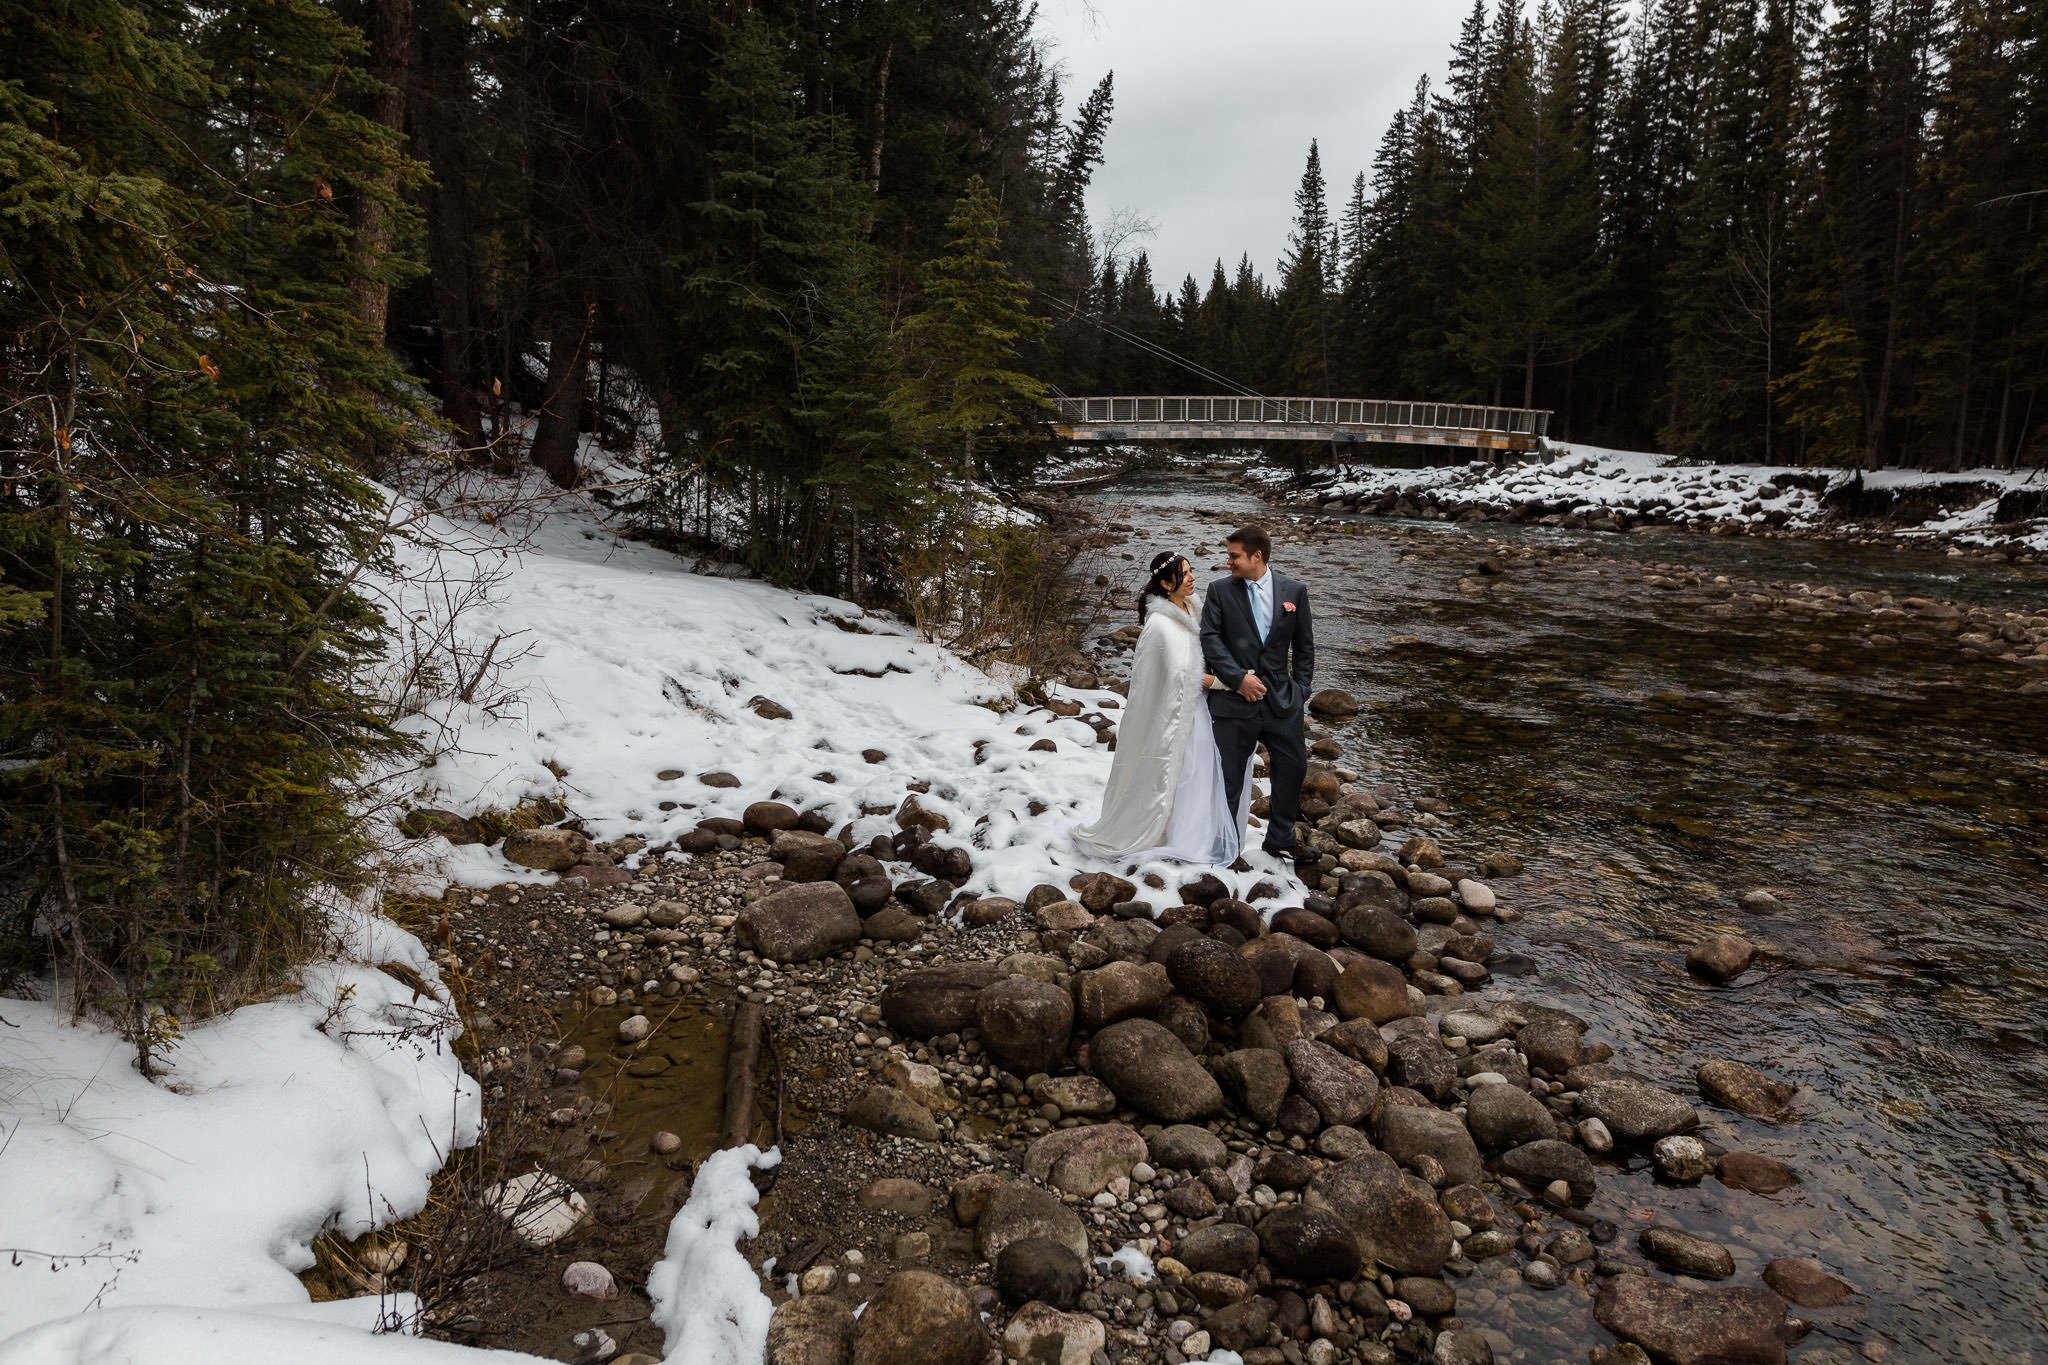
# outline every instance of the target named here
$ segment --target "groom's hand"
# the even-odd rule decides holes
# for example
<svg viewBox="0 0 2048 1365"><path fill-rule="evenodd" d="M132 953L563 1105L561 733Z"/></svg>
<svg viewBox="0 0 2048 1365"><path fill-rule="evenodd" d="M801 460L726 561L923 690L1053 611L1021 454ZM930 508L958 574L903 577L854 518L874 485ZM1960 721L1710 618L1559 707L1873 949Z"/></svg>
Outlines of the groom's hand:
<svg viewBox="0 0 2048 1365"><path fill-rule="evenodd" d="M1246 700L1257 703L1267 695L1267 688L1254 672L1246 672L1237 690Z"/></svg>

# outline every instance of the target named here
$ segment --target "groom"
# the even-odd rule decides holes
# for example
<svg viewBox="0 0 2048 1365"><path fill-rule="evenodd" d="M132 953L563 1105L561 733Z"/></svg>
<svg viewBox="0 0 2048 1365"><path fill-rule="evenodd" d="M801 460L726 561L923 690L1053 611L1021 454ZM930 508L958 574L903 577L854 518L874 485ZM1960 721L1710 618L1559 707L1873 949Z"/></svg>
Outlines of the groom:
<svg viewBox="0 0 2048 1365"><path fill-rule="evenodd" d="M1271 787L1264 851L1306 864L1316 857L1297 841L1294 829L1306 767L1303 715L1313 673L1315 652L1311 614L1305 584L1270 571L1271 540L1263 528L1249 525L1232 533L1226 540L1231 577L1211 584L1204 604L1200 630L1205 665L1223 686L1207 692L1229 807L1235 817L1251 753L1260 741L1267 746Z"/></svg>

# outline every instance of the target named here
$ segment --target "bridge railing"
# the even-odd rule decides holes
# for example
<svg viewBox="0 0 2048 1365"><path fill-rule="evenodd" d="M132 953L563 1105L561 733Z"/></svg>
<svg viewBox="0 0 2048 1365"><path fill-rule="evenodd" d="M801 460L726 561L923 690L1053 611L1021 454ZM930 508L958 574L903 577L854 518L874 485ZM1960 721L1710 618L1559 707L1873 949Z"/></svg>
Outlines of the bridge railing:
<svg viewBox="0 0 2048 1365"><path fill-rule="evenodd" d="M1059 422L1069 425L1166 423L1287 424L1492 432L1540 437L1547 435L1550 411L1488 406L1357 399L1189 396L1110 396L1055 399Z"/></svg>

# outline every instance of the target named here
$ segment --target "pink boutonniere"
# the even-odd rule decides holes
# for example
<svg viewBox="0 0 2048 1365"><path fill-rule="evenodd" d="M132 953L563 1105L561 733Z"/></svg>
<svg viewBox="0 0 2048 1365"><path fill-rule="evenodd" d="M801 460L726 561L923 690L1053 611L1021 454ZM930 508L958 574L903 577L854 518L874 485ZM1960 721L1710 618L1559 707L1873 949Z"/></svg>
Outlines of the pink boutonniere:
<svg viewBox="0 0 2048 1365"><path fill-rule="evenodd" d="M1290 601L1281 603L1284 612L1293 613L1296 611L1296 604Z"/></svg>

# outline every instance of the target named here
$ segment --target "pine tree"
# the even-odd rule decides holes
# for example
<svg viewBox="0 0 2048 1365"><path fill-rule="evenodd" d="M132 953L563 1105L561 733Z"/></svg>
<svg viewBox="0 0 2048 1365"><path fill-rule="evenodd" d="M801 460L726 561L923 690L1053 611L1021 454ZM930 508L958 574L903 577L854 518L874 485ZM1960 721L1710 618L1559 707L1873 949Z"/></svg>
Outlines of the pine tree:
<svg viewBox="0 0 2048 1365"><path fill-rule="evenodd" d="M1276 303L1285 348L1268 380L1273 388L1292 394L1321 397L1330 393L1333 331L1331 269L1327 254L1331 227L1318 144L1312 140L1302 178L1294 196L1295 224L1287 255L1281 263L1281 282Z"/></svg>
<svg viewBox="0 0 2048 1365"><path fill-rule="evenodd" d="M176 1016L247 985L267 986L323 932L315 890L361 883L362 835L345 793L362 765L402 750L356 671L383 646L384 620L354 584L382 547L381 500L353 464L359 450L402 445L419 417L352 291L365 265L347 198L387 193L399 153L391 131L342 107L332 83L357 54L359 38L317 3L225 3L203 12L93 0L21 14L0 54L0 156L10 168L0 199L0 566L9 587L0 608L17 625L0 638L0 862L21 893L0 933L0 975L48 966L37 954L52 945L85 1004L110 1010L129 1031L145 1074L176 1035ZM38 918L61 929L56 941L30 931Z"/></svg>

